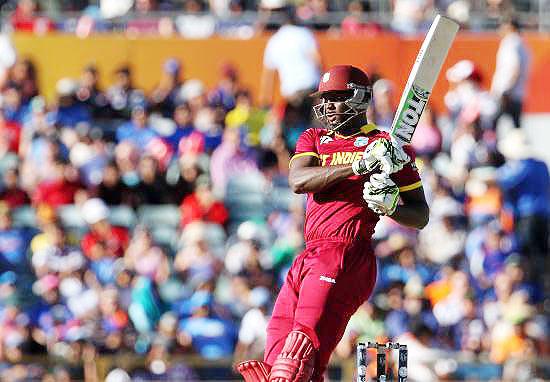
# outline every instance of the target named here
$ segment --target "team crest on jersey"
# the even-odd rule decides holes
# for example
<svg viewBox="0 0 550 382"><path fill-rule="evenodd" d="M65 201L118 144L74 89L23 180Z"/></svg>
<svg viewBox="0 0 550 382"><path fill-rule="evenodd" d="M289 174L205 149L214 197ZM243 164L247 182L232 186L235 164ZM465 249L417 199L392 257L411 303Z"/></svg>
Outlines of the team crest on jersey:
<svg viewBox="0 0 550 382"><path fill-rule="evenodd" d="M359 147L365 146L369 143L369 139L366 137L359 137L355 139L354 146Z"/></svg>
<svg viewBox="0 0 550 382"><path fill-rule="evenodd" d="M320 138L320 143L323 144L333 141L333 138L331 136L325 135Z"/></svg>

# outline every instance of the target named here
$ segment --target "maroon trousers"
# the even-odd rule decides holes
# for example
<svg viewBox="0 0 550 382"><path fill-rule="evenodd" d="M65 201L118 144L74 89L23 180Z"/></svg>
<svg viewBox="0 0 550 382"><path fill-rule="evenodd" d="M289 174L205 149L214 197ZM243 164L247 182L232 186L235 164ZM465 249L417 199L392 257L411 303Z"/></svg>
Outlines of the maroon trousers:
<svg viewBox="0 0 550 382"><path fill-rule="evenodd" d="M312 381L323 381L323 376L332 352L342 337L349 319L362 303L370 297L376 281L376 261L369 242L364 243L322 239L308 242L305 249L294 261L276 301L267 331L267 340L264 361L271 366L279 354L290 331L295 330L302 331L310 337L317 351Z"/></svg>

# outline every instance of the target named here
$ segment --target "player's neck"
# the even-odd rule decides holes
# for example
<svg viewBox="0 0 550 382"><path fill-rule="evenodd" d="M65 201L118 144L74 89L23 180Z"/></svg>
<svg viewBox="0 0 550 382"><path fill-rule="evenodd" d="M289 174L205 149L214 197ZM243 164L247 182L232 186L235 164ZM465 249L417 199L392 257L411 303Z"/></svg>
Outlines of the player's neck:
<svg viewBox="0 0 550 382"><path fill-rule="evenodd" d="M361 132L362 127L368 124L368 122L366 118L357 118L351 121L350 121L349 125L343 127L337 131L338 136L347 137L355 135Z"/></svg>

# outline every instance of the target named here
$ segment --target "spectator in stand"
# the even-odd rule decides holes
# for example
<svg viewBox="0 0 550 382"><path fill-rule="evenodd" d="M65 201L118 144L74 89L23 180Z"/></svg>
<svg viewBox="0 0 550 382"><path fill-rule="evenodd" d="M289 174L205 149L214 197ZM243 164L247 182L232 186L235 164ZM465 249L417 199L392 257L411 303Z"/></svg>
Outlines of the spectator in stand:
<svg viewBox="0 0 550 382"><path fill-rule="evenodd" d="M216 22L216 34L230 38L236 38L245 39L252 38L256 32L255 27L255 20L244 17L243 11L245 11L246 1L242 0L231 0L227 2L225 1L217 3L227 3L227 16L219 18Z"/></svg>
<svg viewBox="0 0 550 382"><path fill-rule="evenodd" d="M172 116L176 107L177 99L181 86L183 83L181 62L175 58L170 58L164 62L160 80L158 84L152 92L149 98L152 110L159 111L163 116L168 117Z"/></svg>
<svg viewBox="0 0 550 382"><path fill-rule="evenodd" d="M79 248L73 246L68 242L68 238L60 223L54 223L45 227L44 232L34 237L31 243L32 255L31 259L35 274L39 277L42 277L49 273L56 274L63 274L67 275L82 269L86 263L86 260Z"/></svg>
<svg viewBox="0 0 550 382"><path fill-rule="evenodd" d="M395 264L389 264L381 270L379 278L380 287L383 288L388 285L395 282L401 282L405 284L414 278L420 281L424 285L430 281L431 281L431 270L426 266L420 262L416 261L412 245L405 240L407 239L403 237L399 240L403 241L396 249L396 246L392 255L396 255L397 260ZM397 233L393 235L398 235Z"/></svg>
<svg viewBox="0 0 550 382"><path fill-rule="evenodd" d="M422 157L427 156L431 158L435 157L435 155L441 151L442 143L442 134L437 123L437 116L431 106L427 104L417 126L417 134L416 132L411 143L418 157Z"/></svg>
<svg viewBox="0 0 550 382"><path fill-rule="evenodd" d="M129 66L123 65L115 71L115 82L107 91L106 95L109 103L113 111L113 117L118 118L126 119L130 117L133 104L141 101L144 97L143 92L133 87L132 74L131 70Z"/></svg>
<svg viewBox="0 0 550 382"><path fill-rule="evenodd" d="M14 85L21 89L22 104L27 104L31 99L39 94L38 89L36 68L33 62L29 58L18 59L10 70L9 79L9 83Z"/></svg>
<svg viewBox="0 0 550 382"><path fill-rule="evenodd" d="M536 159L528 142L527 138L522 130L508 132L498 143L498 149L508 161L497 170L497 182L503 193L504 205L512 214L514 221L514 230L520 242L521 251L531 259L534 269L544 269L545 259L549 249L550 183L550 177L547 165L543 161Z"/></svg>
<svg viewBox="0 0 550 382"><path fill-rule="evenodd" d="M494 119L498 108L494 96L482 87L483 76L480 70L475 63L469 60L460 60L445 72L451 89L445 94L444 100L451 118L455 123L461 121L472 120L474 115L479 115L480 124L483 129L494 129Z"/></svg>
<svg viewBox="0 0 550 382"><path fill-rule="evenodd" d="M156 245L150 232L147 228L140 226L135 229L134 234L126 251L124 257L124 263L125 267L141 276L147 277L152 280L157 280L157 278L163 278L166 273L169 272L169 265L167 256L165 252L160 246Z"/></svg>
<svg viewBox="0 0 550 382"><path fill-rule="evenodd" d="M353 0L348 3L347 7L348 15L342 20L341 27L341 33L345 36L353 36L376 35L382 31L382 26L375 22L365 22L363 16L365 11L365 7L370 8L369 3L365 3L357 0Z"/></svg>
<svg viewBox="0 0 550 382"><path fill-rule="evenodd" d="M496 168L486 166L472 169L470 172L469 177L465 185L466 198L464 202L464 207L471 227L475 227L492 219L503 217L502 208L502 193L496 181Z"/></svg>
<svg viewBox="0 0 550 382"><path fill-rule="evenodd" d="M219 224L223 226L227 223L229 215L223 203L216 198L212 190L212 186L208 178L204 174L201 177L197 178L195 192L184 198L180 207L181 211L181 223L182 227L194 221L199 220Z"/></svg>
<svg viewBox="0 0 550 382"><path fill-rule="evenodd" d="M82 239L81 244L83 252L89 259L94 260L100 259L103 257L119 257L123 256L129 242L129 236L128 232L125 228L112 226L108 221L109 209L101 199L94 198L86 201L82 206L82 215L90 230Z"/></svg>
<svg viewBox="0 0 550 382"><path fill-rule="evenodd" d="M389 286L387 291L388 305L389 311L385 319L385 326L387 329L387 333L390 338L396 338L409 331L411 318L405 309L404 302L405 297L404 294L404 284L401 282L396 282Z"/></svg>
<svg viewBox="0 0 550 382"><path fill-rule="evenodd" d="M81 124L91 124L91 114L87 107L82 103L78 102L76 97L76 93L78 89L78 83L74 80L70 78L61 78L56 85L56 90L58 98L56 108L49 113L49 117L52 123L61 128L74 128Z"/></svg>
<svg viewBox="0 0 550 382"><path fill-rule="evenodd" d="M191 298L192 303L190 308L191 312L191 317L180 320L178 331L178 342L185 347L192 347L198 354L207 359L218 359L231 356L237 339L237 329L235 323L224 318L217 317L213 311L214 298L211 293L204 291L197 291Z"/></svg>
<svg viewBox="0 0 550 382"><path fill-rule="evenodd" d="M311 123L312 98L308 96L315 91L320 75L320 55L315 37L309 29L297 25L293 9L284 1L265 1L262 6L272 12L281 11L284 17L284 23L268 40L264 53L259 99L261 107L268 107L272 105L275 80L277 73L280 83L280 92L284 99L284 109L281 120L283 127L283 134L288 148L292 151L298 137Z"/></svg>
<svg viewBox="0 0 550 382"><path fill-rule="evenodd" d="M421 0L399 0L394 3L393 10L393 17L391 22L391 26L394 31L404 34L411 35L429 29L429 23L426 16L433 12L433 3Z"/></svg>
<svg viewBox="0 0 550 382"><path fill-rule="evenodd" d="M194 134L203 135L194 128L192 113L188 103L181 101L176 104L173 115L173 119L175 123L175 127L173 133L163 138L170 147L173 153L176 154L180 151L180 143L182 139Z"/></svg>
<svg viewBox="0 0 550 382"><path fill-rule="evenodd" d="M174 269L183 280L191 280L201 278L208 279L213 277L219 275L223 268L223 263L215 255L211 249L207 239L208 223L214 223L197 220L186 225L183 229L182 235L183 247L176 255L174 262Z"/></svg>
<svg viewBox="0 0 550 382"><path fill-rule="evenodd" d="M327 0L308 0L296 9L296 14L302 23L307 23L312 26L313 30L326 30L330 28L331 24L329 20L329 8L328 10L329 5Z"/></svg>
<svg viewBox="0 0 550 382"><path fill-rule="evenodd" d="M519 21L513 18L506 18L502 23L499 30L501 34L502 38L497 54L495 71L492 82L491 91L500 104L499 116L505 114L511 117L516 128L520 127L523 102L525 96L530 57L528 49L519 32L520 28Z"/></svg>
<svg viewBox="0 0 550 382"><path fill-rule="evenodd" d="M11 208L15 208L23 206L30 203L30 199L27 193L20 187L19 182L19 173L17 168L10 168L4 171L2 181L2 185L0 193L0 201L4 202Z"/></svg>
<svg viewBox="0 0 550 382"><path fill-rule="evenodd" d="M27 251L29 247L32 236L32 232L28 230L13 227L12 212L9 206L4 202L0 202L0 270L5 271L12 270L18 272L26 273L29 269L29 265L27 261Z"/></svg>
<svg viewBox="0 0 550 382"><path fill-rule="evenodd" d="M136 0L134 3L135 16L128 20L126 28L126 32L128 36L133 36L137 34L158 34L160 30L160 18L152 16L152 13L158 10L158 5L156 0Z"/></svg>
<svg viewBox="0 0 550 382"><path fill-rule="evenodd" d="M0 104L0 157L4 157L8 153L12 153L17 155L19 152L21 133L21 126L19 122L13 121L8 121L4 116L3 109Z"/></svg>
<svg viewBox="0 0 550 382"><path fill-rule="evenodd" d="M122 182L119 169L117 168L116 163L111 162L104 167L101 181L98 186L96 191L97 197L103 200L106 204L110 206L114 205L127 204L131 205L131 201L128 198L128 187Z"/></svg>
<svg viewBox="0 0 550 382"><path fill-rule="evenodd" d="M147 107L148 106L141 102L131 106L131 120L123 124L117 129L116 136L117 142L128 142L134 145L139 151L143 153L148 145L157 135L157 134L151 127L148 120L149 112Z"/></svg>
<svg viewBox="0 0 550 382"><path fill-rule="evenodd" d="M0 89L3 89L9 78L11 69L16 61L16 52L9 35L5 33L0 32Z"/></svg>
<svg viewBox="0 0 550 382"><path fill-rule="evenodd" d="M82 188L78 175L78 171L72 165L67 163L61 159L58 158L53 161L51 173L36 186L32 195L32 201L35 206L44 203L56 207L63 205L74 203L77 191Z"/></svg>
<svg viewBox="0 0 550 382"><path fill-rule="evenodd" d="M205 12L205 3L198 0L185 0L184 5L184 14L180 15L176 18L175 23L178 32L185 38L193 39L208 38L214 34L216 25L216 21L213 15Z"/></svg>
<svg viewBox="0 0 550 382"><path fill-rule="evenodd" d="M251 308L243 316L238 334L238 342L236 346L233 358L235 362L240 362L247 359L256 359L262 357L265 346L267 325L269 318L269 311L271 303L271 295L268 289L263 287L257 287L252 289L249 295L250 304Z"/></svg>
<svg viewBox="0 0 550 382"><path fill-rule="evenodd" d="M141 198L141 204L164 204L169 203L173 200L170 195L169 185L166 181L165 177L161 172L159 168L158 163L155 159L149 156L145 156L140 159L138 167L138 174L140 178L140 182L137 187L137 191Z"/></svg>
<svg viewBox="0 0 550 382"><path fill-rule="evenodd" d="M378 127L389 129L393 120L393 116L395 113L395 107L393 98L394 94L394 86L392 82L386 79L378 79L373 86L373 97L372 110L369 111L373 113L372 120Z"/></svg>
<svg viewBox="0 0 550 382"><path fill-rule="evenodd" d="M419 234L418 250L424 258L435 264L445 264L462 254L464 248L466 237L466 232L460 223L460 219L463 215L462 206L449 195L444 189L440 189L433 201L430 210L430 222Z"/></svg>
<svg viewBox="0 0 550 382"><path fill-rule="evenodd" d="M250 173L257 171L258 167L256 161L248 147L242 141L240 129L234 128L227 128L224 132L222 144L212 153L212 157L210 163L210 171L214 190L217 195L224 195L228 181L232 178L238 176L244 172Z"/></svg>
<svg viewBox="0 0 550 382"><path fill-rule="evenodd" d="M235 107L235 99L240 86L239 81L239 77L237 69L234 65L229 62L226 62L221 65L220 70L221 78L216 86L208 95L209 102L212 104L221 105L225 111L229 111Z"/></svg>
<svg viewBox="0 0 550 382"><path fill-rule="evenodd" d="M2 92L2 109L4 116L7 121L22 124L29 112L29 106L22 103L22 92L18 85L12 84L8 84Z"/></svg>
<svg viewBox="0 0 550 382"><path fill-rule="evenodd" d="M46 33L55 29L55 25L49 18L42 16L37 16L40 11L38 2L35 0L19 0L16 8L11 18L11 24L16 31L31 32L41 35Z"/></svg>
<svg viewBox="0 0 550 382"><path fill-rule="evenodd" d="M194 192L197 179L203 172L199 166L197 157L191 156L189 157L183 156L178 159L179 174L177 181L172 188L175 204L181 204L184 198Z"/></svg>
<svg viewBox="0 0 550 382"><path fill-rule="evenodd" d="M89 111L94 119L104 119L108 117L110 112L108 105L108 101L106 96L99 86L99 73L97 68L93 65L86 66L81 74L76 91L76 99L87 106Z"/></svg>
<svg viewBox="0 0 550 382"><path fill-rule="evenodd" d="M226 114L225 121L226 128L243 129L246 133L246 143L251 146L257 146L260 144L261 134L266 122L266 112L263 110L255 107L250 93L248 90L240 90L235 94L236 103L235 107Z"/></svg>
<svg viewBox="0 0 550 382"><path fill-rule="evenodd" d="M452 355L436 346L434 346L434 333L426 324L419 320L415 320L410 324L410 329L394 340L397 342L407 344L409 352L408 365L408 375L410 379L419 381L432 382L448 379L449 375L438 375L432 365L436 362L452 356Z"/></svg>

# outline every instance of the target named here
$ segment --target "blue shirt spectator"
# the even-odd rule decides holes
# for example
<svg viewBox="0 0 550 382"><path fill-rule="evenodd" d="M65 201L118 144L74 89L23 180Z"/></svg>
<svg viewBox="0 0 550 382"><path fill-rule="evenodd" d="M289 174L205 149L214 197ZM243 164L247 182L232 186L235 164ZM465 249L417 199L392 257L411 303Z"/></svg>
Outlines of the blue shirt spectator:
<svg viewBox="0 0 550 382"><path fill-rule="evenodd" d="M144 150L149 143L157 136L156 132L152 130L148 124L147 117L147 112L145 107L134 107L132 111L132 120L123 124L117 129L116 136L117 142L128 141L132 143L142 150Z"/></svg>
<svg viewBox="0 0 550 382"><path fill-rule="evenodd" d="M505 201L512 209L515 216L520 216L539 215L548 216L550 211L550 178L546 164L542 161L532 158L526 158L516 161L510 161L506 163L498 169L498 182L504 193Z"/></svg>
<svg viewBox="0 0 550 382"><path fill-rule="evenodd" d="M61 127L67 127L74 128L77 124L82 123L91 123L91 114L88 108L84 104L80 103L74 103L62 106L59 106L57 110L53 111L47 118L54 124Z"/></svg>
<svg viewBox="0 0 550 382"><path fill-rule="evenodd" d="M234 347L237 339L237 329L234 323L230 321L217 318L201 316L199 312L202 309L197 309L192 317L182 320L179 325L179 330L189 335L192 340L192 347L203 357L209 359L218 359L232 356Z"/></svg>

